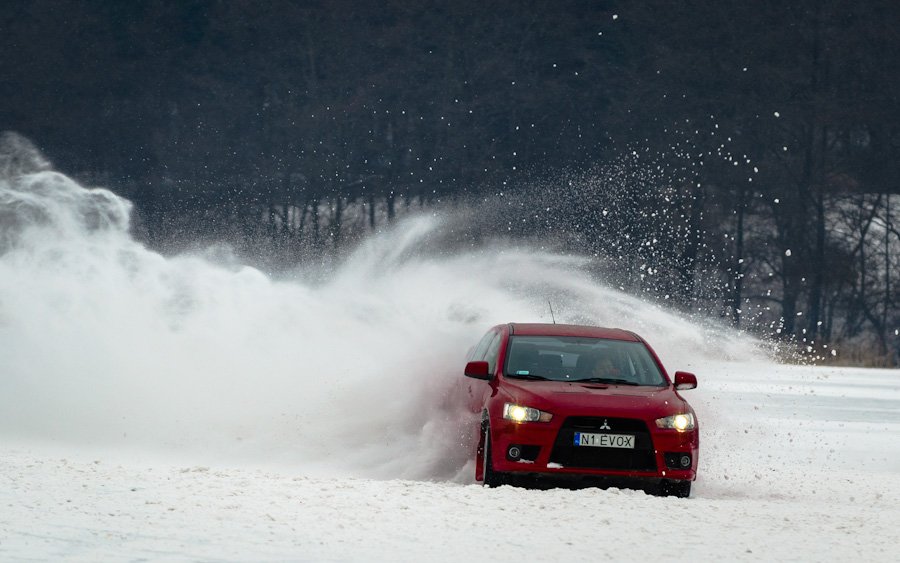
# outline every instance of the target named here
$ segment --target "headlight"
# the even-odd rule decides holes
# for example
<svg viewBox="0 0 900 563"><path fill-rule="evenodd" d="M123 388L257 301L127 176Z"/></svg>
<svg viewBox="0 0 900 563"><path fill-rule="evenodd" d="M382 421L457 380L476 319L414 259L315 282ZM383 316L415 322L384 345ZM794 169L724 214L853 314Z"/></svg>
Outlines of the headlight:
<svg viewBox="0 0 900 563"><path fill-rule="evenodd" d="M674 429L680 431L693 430L695 427L695 423L693 415L689 413L684 413L660 418L655 421L658 428Z"/></svg>
<svg viewBox="0 0 900 563"><path fill-rule="evenodd" d="M552 418L552 414L532 408L505 402L503 412L503 418L515 422L549 422Z"/></svg>

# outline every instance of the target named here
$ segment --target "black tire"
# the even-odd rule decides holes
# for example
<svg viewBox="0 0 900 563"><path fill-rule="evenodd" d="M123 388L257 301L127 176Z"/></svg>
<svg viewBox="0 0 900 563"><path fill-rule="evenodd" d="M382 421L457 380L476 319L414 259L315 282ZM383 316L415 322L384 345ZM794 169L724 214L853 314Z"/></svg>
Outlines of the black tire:
<svg viewBox="0 0 900 563"><path fill-rule="evenodd" d="M692 482L688 480L666 480L660 486L660 494L664 496L671 496L679 498L688 498L690 495L692 486Z"/></svg>
<svg viewBox="0 0 900 563"><path fill-rule="evenodd" d="M490 427L486 424L485 430L483 461L483 485L487 487L498 487L507 483L506 475L500 472L494 471L492 464L492 455L491 457L492 446L490 436Z"/></svg>

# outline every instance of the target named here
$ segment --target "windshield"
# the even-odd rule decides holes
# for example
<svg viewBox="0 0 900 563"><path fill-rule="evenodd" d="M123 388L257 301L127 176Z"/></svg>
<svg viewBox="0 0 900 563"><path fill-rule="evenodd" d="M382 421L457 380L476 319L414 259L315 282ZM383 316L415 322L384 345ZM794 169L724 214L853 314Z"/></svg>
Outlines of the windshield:
<svg viewBox="0 0 900 563"><path fill-rule="evenodd" d="M552 336L511 336L503 373L508 377L523 379L590 382L632 385L663 386L668 384L644 343L640 342L580 337Z"/></svg>

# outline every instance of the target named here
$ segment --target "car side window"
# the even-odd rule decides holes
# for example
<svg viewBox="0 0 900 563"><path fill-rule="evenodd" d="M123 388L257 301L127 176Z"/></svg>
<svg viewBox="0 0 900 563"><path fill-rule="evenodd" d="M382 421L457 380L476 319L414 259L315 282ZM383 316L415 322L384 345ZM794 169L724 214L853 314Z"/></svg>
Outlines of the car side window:
<svg viewBox="0 0 900 563"><path fill-rule="evenodd" d="M491 340L486 352L484 358L489 364L489 373L493 374L494 373L498 357L501 337L499 333L494 333L494 338Z"/></svg>
<svg viewBox="0 0 900 563"><path fill-rule="evenodd" d="M484 359L485 352L487 351L488 347L492 341L492 338L497 334L493 332L490 332L484 336L470 356L469 361L480 361Z"/></svg>

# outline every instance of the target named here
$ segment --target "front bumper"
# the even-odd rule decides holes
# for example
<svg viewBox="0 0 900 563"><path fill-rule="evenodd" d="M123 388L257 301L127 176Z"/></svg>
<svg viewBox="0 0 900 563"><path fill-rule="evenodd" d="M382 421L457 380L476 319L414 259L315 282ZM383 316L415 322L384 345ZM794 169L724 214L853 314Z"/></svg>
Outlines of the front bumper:
<svg viewBox="0 0 900 563"><path fill-rule="evenodd" d="M696 478L699 437L698 429L682 432L672 429L658 429L654 422L635 418L570 416L556 417L549 423L530 422L520 423L499 419L491 419L492 466L495 471L517 474L531 474L573 478L578 477L602 477L608 480L620 479L653 482L660 479L675 480L692 480ZM576 446L574 438L576 432L634 436L634 449L601 447Z"/></svg>

